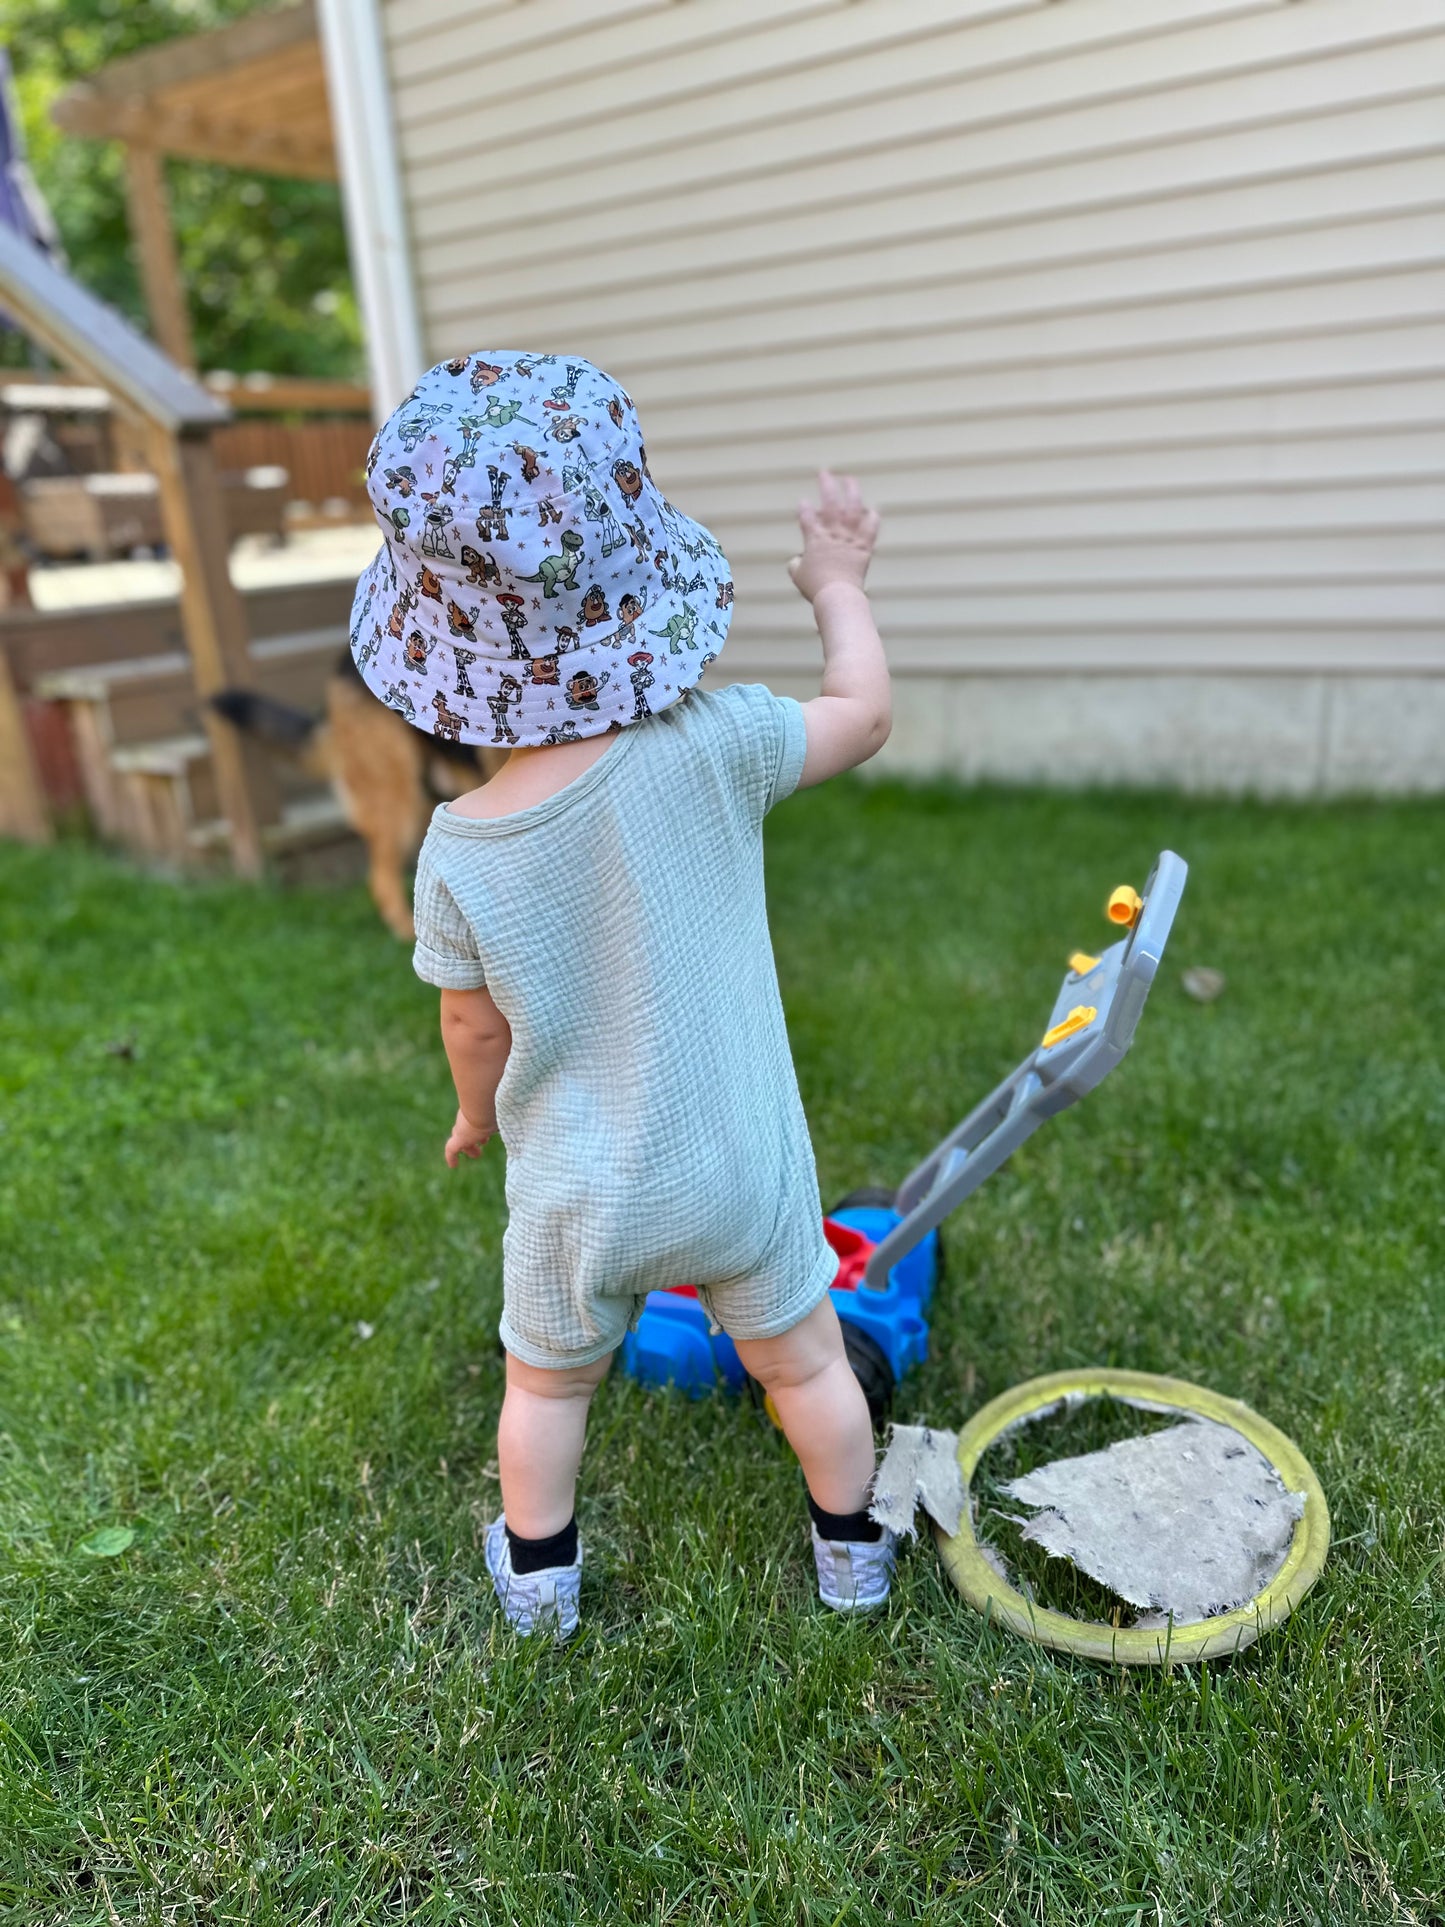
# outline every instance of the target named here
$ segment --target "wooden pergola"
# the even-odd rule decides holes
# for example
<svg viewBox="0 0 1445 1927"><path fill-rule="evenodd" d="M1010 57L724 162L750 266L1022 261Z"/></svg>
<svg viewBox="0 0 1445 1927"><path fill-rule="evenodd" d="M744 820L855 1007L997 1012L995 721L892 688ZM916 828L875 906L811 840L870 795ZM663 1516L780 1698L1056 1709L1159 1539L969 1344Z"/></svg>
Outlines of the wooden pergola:
<svg viewBox="0 0 1445 1927"><path fill-rule="evenodd" d="M244 18L226 27L170 41L114 62L65 94L51 109L57 125L68 133L123 142L130 221L152 333L171 359L186 368L194 367L194 353L163 168L164 156L171 155L296 178L335 179L337 169L326 83L313 0Z"/></svg>
<svg viewBox="0 0 1445 1927"><path fill-rule="evenodd" d="M103 388L138 431L158 481L165 537L181 569L181 619L198 696L251 681L246 616L229 572L229 543L222 493L209 436L230 415L229 407L15 231L0 223L0 309L68 373ZM263 752L207 707L205 721L221 809L228 823L233 863L241 874L258 875L264 863L264 827L278 816L274 782ZM11 833L43 840L50 830L9 670L0 654L0 820Z"/></svg>

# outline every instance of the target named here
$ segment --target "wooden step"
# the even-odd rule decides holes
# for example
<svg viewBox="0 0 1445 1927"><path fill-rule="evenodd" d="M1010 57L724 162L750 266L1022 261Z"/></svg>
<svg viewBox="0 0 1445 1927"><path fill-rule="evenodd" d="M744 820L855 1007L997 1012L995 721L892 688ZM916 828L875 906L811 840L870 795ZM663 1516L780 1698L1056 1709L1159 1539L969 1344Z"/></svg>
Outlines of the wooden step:
<svg viewBox="0 0 1445 1927"><path fill-rule="evenodd" d="M105 830L134 853L171 864L184 864L190 853L190 834L196 820L213 815L218 807L208 740L204 734L189 734L113 749L109 755L108 805L111 819Z"/></svg>
<svg viewBox="0 0 1445 1927"><path fill-rule="evenodd" d="M328 789L293 799L283 804L280 820L263 828L263 839L268 853L278 856L290 855L352 837L343 809L333 793ZM192 825L189 839L191 848L198 853L223 855L229 848L228 826L222 818L215 817Z"/></svg>

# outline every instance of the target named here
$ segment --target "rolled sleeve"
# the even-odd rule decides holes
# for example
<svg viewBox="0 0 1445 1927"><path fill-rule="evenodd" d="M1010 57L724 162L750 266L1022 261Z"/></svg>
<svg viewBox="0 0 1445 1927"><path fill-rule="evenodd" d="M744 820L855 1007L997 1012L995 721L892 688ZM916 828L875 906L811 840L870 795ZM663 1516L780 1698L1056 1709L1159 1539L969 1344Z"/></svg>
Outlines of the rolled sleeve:
<svg viewBox="0 0 1445 1927"><path fill-rule="evenodd" d="M473 929L424 848L418 862L414 890L415 945L412 968L420 979L438 988L458 990L481 989L487 981Z"/></svg>

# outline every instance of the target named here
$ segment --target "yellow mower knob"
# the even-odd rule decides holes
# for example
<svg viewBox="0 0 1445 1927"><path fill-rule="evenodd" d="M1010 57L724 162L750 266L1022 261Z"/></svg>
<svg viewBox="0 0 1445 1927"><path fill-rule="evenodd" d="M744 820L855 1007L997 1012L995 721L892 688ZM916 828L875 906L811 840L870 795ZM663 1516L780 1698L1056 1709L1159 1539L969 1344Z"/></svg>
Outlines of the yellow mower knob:
<svg viewBox="0 0 1445 1927"><path fill-rule="evenodd" d="M1076 951L1069 956L1068 963L1070 972L1078 976L1084 976L1090 973L1098 964L1100 958L1082 952Z"/></svg>
<svg viewBox="0 0 1445 1927"><path fill-rule="evenodd" d="M1064 1019L1047 1030L1041 1041L1042 1048L1051 1048L1088 1026L1098 1015L1097 1007L1080 1005L1072 1008Z"/></svg>
<svg viewBox="0 0 1445 1927"><path fill-rule="evenodd" d="M1109 920L1118 926L1133 927L1142 908L1142 899L1137 891L1130 885L1121 885L1111 893L1106 906L1106 914Z"/></svg>

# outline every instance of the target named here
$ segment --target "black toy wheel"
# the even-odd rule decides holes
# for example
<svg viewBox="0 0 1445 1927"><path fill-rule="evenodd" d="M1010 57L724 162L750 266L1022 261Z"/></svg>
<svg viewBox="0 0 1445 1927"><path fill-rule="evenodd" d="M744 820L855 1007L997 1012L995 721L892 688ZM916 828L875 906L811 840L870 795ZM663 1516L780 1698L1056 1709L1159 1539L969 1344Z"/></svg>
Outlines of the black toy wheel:
<svg viewBox="0 0 1445 1927"><path fill-rule="evenodd" d="M876 1208L895 1209L896 1191L884 1186L863 1186L850 1191L833 1206L830 1215L834 1215L839 1211L851 1208Z"/></svg>
<svg viewBox="0 0 1445 1927"><path fill-rule="evenodd" d="M875 1428L883 1423L891 1406L895 1385L894 1374L885 1354L874 1338L850 1319L842 1319L841 1324L848 1362L864 1393Z"/></svg>
<svg viewBox="0 0 1445 1927"><path fill-rule="evenodd" d="M828 1215L835 1216L841 1211L852 1208L879 1208L896 1210L896 1192L884 1186L863 1186L851 1191L836 1203ZM945 1253L942 1226L936 1229L937 1277L941 1278L944 1273Z"/></svg>

